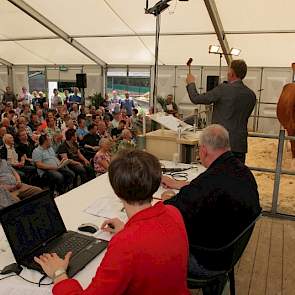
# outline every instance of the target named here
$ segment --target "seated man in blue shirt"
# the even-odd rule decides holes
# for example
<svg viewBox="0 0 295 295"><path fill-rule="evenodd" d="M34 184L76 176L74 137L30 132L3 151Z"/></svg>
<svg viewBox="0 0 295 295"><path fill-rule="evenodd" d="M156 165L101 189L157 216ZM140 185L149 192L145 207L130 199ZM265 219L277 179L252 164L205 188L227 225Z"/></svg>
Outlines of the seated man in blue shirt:
<svg viewBox="0 0 295 295"><path fill-rule="evenodd" d="M57 158L55 153L51 145L51 141L50 137L46 134L42 134L39 138L39 146L34 150L32 155L32 159L35 164L37 168L38 173L41 178L45 178L51 186L50 188L52 192L56 191L61 194L65 193L67 190L73 186L73 182L75 175L73 171L72 171L66 166L59 168L61 161Z"/></svg>
<svg viewBox="0 0 295 295"><path fill-rule="evenodd" d="M85 119L83 117L79 117L81 118L78 118L78 127L76 131L78 142L82 142L86 134L88 134L88 131L86 127Z"/></svg>

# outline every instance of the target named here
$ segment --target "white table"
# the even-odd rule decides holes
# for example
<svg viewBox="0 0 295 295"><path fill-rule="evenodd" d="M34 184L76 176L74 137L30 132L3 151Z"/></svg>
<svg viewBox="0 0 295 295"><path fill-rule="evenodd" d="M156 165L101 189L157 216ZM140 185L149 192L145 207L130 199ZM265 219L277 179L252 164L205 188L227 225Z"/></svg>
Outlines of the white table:
<svg viewBox="0 0 295 295"><path fill-rule="evenodd" d="M89 222L94 223L100 226L105 219L105 218L91 215L83 211L98 199L104 196L108 196L110 201L117 204L118 200L110 185L107 174L105 174L55 199L60 212L67 229L77 231L77 228L80 224ZM44 294L51 294L52 285L39 287L26 282L18 277L12 277L4 280L0 280L0 286L1 294L10 295L15 295L20 294L25 295ZM95 274L96 270L102 259L105 253L105 250L92 261L81 271L75 277L81 284L84 288L88 286L92 278ZM7 242L1 226L0 227L0 269L9 264L15 262L13 255ZM41 276L39 272L24 268L21 274L24 277L34 282L38 282ZM191 180L206 169L200 165L187 171L188 173L188 179ZM175 166L172 162L166 161L161 161L166 168ZM154 196L154 197L159 198L164 190L161 186ZM187 164L176 164L177 167L187 167ZM50 282L50 280L46 278L42 283ZM5 277L0 275L0 278Z"/></svg>

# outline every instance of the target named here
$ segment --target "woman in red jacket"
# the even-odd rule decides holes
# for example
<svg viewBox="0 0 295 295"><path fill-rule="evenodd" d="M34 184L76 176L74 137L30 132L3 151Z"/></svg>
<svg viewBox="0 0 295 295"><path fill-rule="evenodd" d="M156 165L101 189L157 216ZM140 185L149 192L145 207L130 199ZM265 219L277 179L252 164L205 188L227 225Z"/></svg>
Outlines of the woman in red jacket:
<svg viewBox="0 0 295 295"><path fill-rule="evenodd" d="M52 291L54 295L76 295L80 294L111 295L189 295L186 283L188 252L188 242L185 227L181 215L177 209L171 206L166 206L161 202L151 206L152 196L157 190L161 182L161 170L159 162L153 155L137 150L127 150L119 154L111 163L109 169L109 176L110 182L116 194L122 201L129 219L126 225L118 219L106 220L101 227L105 230L112 231L116 233L110 242L106 253L92 281L84 291L78 281L67 278L66 271L71 253L68 253L64 259L59 258L56 254L45 254L35 259L42 267L46 274L54 280L54 286Z"/></svg>

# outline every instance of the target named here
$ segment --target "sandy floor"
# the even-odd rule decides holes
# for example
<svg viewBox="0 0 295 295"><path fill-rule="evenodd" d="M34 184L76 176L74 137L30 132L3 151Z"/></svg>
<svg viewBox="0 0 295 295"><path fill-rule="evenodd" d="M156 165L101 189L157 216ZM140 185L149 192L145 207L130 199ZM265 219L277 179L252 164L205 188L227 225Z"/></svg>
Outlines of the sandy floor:
<svg viewBox="0 0 295 295"><path fill-rule="evenodd" d="M276 157L278 140L254 138L249 138L248 143L249 149L246 162L248 166L268 168L274 169L276 164ZM279 194L278 207L278 212L295 215L295 176L282 175ZM261 206L266 210L270 210L271 206L274 182L274 174L270 173L254 172L255 177L258 184L259 189ZM286 148L284 151L283 164L283 169L290 170L291 168L291 152L286 152Z"/></svg>

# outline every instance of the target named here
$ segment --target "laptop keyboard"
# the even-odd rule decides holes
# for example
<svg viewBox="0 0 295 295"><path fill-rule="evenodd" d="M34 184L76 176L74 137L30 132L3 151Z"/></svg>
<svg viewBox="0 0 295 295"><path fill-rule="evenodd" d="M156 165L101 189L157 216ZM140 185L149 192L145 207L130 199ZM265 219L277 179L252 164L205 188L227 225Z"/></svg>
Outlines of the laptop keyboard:
<svg viewBox="0 0 295 295"><path fill-rule="evenodd" d="M84 248L89 244L89 240L80 237L74 236L72 236L57 246L55 247L50 248L50 249L46 251L50 253L55 253L60 257L64 258L66 254L70 251L75 255L76 253L80 251Z"/></svg>

